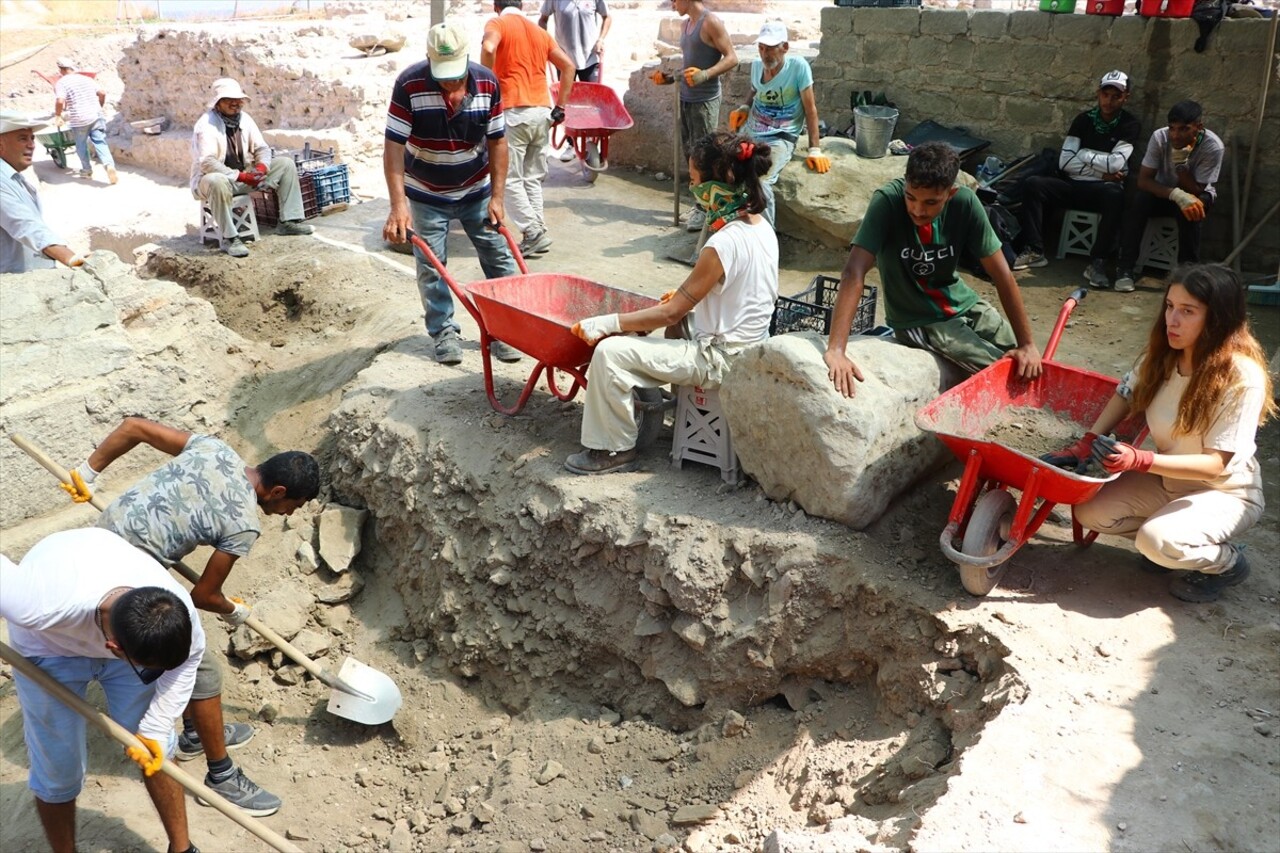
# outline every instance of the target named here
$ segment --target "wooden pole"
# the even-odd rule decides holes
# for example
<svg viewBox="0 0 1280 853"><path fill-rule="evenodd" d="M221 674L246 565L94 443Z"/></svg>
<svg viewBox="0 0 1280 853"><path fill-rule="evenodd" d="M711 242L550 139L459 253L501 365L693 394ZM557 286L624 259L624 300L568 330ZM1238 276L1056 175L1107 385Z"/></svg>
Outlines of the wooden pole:
<svg viewBox="0 0 1280 853"><path fill-rule="evenodd" d="M1265 113L1265 109L1272 69L1275 63L1275 53L1277 37L1277 30L1280 25L1280 9L1272 15L1270 32L1262 66L1263 76L1258 105L1256 121L1251 144L1248 164L1245 174L1245 182L1243 200L1241 207L1242 219L1247 222L1249 210L1248 206L1255 162L1259 146L1259 139Z"/></svg>
<svg viewBox="0 0 1280 853"><path fill-rule="evenodd" d="M675 125L673 136L673 223L676 228L680 226L680 161L682 128L681 101L679 97L680 87L678 81L672 83L674 93L675 109L674 113Z"/></svg>
<svg viewBox="0 0 1280 853"><path fill-rule="evenodd" d="M1224 261L1224 263L1229 265L1233 263L1251 240L1280 208L1280 201L1277 201L1248 234L1244 238Z"/></svg>
<svg viewBox="0 0 1280 853"><path fill-rule="evenodd" d="M1240 187L1238 163L1238 143L1236 134L1231 134L1230 141L1231 173L1232 191L1232 239L1233 245L1240 245L1242 224L1241 217L1241 208ZM1241 270L1238 258L1233 268L1238 272Z"/></svg>
<svg viewBox="0 0 1280 853"><path fill-rule="evenodd" d="M0 641L0 658L86 720L125 747L146 748L137 738L109 717L91 706L26 658L4 643ZM179 768L174 761L164 760L159 770L190 792L281 853L303 853L300 849L278 834L246 814Z"/></svg>

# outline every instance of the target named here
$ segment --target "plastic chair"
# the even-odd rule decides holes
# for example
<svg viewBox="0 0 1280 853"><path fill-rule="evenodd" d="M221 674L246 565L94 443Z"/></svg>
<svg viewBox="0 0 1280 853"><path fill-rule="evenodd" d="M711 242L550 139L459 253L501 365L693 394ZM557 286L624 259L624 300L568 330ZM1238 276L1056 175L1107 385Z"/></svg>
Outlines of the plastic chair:
<svg viewBox="0 0 1280 853"><path fill-rule="evenodd" d="M675 389L677 398L672 455L673 466L681 469L683 461L688 460L720 468L723 481L733 486L739 478L739 463L733 448L729 426L721 408L718 389L705 389L695 386L680 386Z"/></svg>
<svg viewBox="0 0 1280 853"><path fill-rule="evenodd" d="M1140 250L1136 265L1139 270L1148 267L1168 271L1174 269L1177 263L1179 244L1177 222L1171 217L1150 218L1145 227Z"/></svg>
<svg viewBox="0 0 1280 853"><path fill-rule="evenodd" d="M250 194L232 196L231 214L236 233L231 236L246 240L257 241L260 237L254 205ZM228 238L222 231L208 204L201 201L201 233L204 244L221 246Z"/></svg>
<svg viewBox="0 0 1280 853"><path fill-rule="evenodd" d="M1100 213L1070 209L1064 212L1060 239L1056 258L1061 259L1068 253L1090 256L1097 236L1101 217Z"/></svg>

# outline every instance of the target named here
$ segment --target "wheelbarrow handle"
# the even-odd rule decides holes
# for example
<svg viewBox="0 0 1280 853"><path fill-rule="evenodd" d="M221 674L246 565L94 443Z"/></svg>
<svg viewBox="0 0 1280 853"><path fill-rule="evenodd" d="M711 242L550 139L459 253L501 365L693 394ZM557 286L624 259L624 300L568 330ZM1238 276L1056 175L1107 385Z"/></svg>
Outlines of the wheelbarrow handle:
<svg viewBox="0 0 1280 853"><path fill-rule="evenodd" d="M1054 356L1068 319L1076 306L1088 296L1088 290L1082 287L1072 292L1061 308L1050 337L1043 353L1044 360L1051 360Z"/></svg>

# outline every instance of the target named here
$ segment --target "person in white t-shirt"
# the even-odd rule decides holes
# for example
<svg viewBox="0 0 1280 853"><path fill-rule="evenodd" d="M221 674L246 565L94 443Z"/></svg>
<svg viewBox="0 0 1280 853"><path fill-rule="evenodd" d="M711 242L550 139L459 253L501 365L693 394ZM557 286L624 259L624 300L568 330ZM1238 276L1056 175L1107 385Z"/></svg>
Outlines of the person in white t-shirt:
<svg viewBox="0 0 1280 853"><path fill-rule="evenodd" d="M84 699L89 682L97 681L105 694L109 717L139 738L147 748L130 747L126 753L143 768L145 784L167 833L170 851L195 851L188 836L184 794L176 781L157 771L178 745L174 725L190 698L206 638L190 596L155 559L110 531L90 527L51 534L32 547L18 565L0 555L0 616L8 622L10 645L53 679ZM29 784L50 847L55 851L76 850L76 799L83 786L86 756L86 720L17 670L14 675L29 760Z"/></svg>
<svg viewBox="0 0 1280 853"><path fill-rule="evenodd" d="M694 143L689 159L691 190L705 214L711 234L686 281L656 305L636 312L589 317L573 325L573 332L590 345L598 342L590 365L581 434L584 450L567 458L565 467L576 474L598 474L633 470L636 465L638 428L632 404L632 388L654 388L667 384L718 388L734 359L743 349L766 338L778 290L778 242L772 227L761 214L765 201L761 180L771 165L769 147L723 131L706 136ZM649 332L679 324L696 305L694 341L628 336L622 332Z"/></svg>
<svg viewBox="0 0 1280 853"><path fill-rule="evenodd" d="M1045 460L1071 468L1090 455L1109 473L1121 473L1090 500L1075 507L1075 517L1085 529L1132 538L1147 570L1176 572L1169 592L1187 602L1215 601L1224 589L1243 582L1251 570L1239 546L1230 543L1260 520L1264 507L1261 473L1255 454L1257 427L1277 411L1263 351L1248 325L1245 290L1238 275L1224 265L1183 265L1170 274L1162 310L1153 325L1145 352L1082 440ZM1117 441L1106 435L1130 414L1144 414L1155 452Z"/></svg>

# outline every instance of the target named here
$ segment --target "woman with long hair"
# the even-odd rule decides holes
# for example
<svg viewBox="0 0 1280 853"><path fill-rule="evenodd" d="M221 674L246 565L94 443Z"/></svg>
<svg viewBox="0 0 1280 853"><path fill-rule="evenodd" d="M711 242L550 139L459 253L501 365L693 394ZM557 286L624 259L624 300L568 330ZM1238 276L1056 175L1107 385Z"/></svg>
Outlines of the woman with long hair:
<svg viewBox="0 0 1280 853"><path fill-rule="evenodd" d="M573 326L574 333L588 343L598 342L589 369L581 436L583 451L567 457L566 469L578 474L599 474L634 470L638 429L632 402L632 388L654 388L667 384L712 388L720 386L733 358L744 348L766 338L778 289L778 242L772 227L761 214L766 203L760 179L770 170L770 148L724 132L711 134L694 143L689 159L691 189L706 217L712 232L687 279L657 305L638 311L585 318ZM662 339L621 334L627 332L649 332L679 324L695 306L694 340Z"/></svg>
<svg viewBox="0 0 1280 853"><path fill-rule="evenodd" d="M1057 461L1081 461L1092 455L1108 473L1121 472L1119 477L1103 486L1092 500L1075 507L1076 518L1085 528L1131 538L1150 571L1173 570L1170 592L1184 601L1216 601L1224 588L1241 583L1251 571L1239 546L1231 543L1260 519L1264 505L1260 468L1255 457L1257 428L1277 411L1262 349L1248 326L1245 289L1238 275L1224 265L1183 265L1170 274L1162 310L1154 322L1143 354L1084 438L1061 453ZM1150 451L1111 439L1107 434L1129 414L1144 414L1156 450Z"/></svg>

